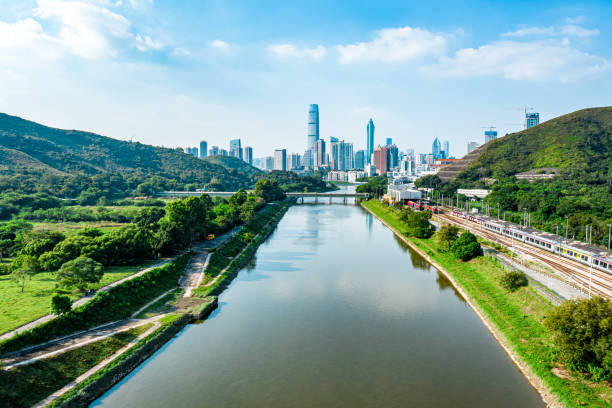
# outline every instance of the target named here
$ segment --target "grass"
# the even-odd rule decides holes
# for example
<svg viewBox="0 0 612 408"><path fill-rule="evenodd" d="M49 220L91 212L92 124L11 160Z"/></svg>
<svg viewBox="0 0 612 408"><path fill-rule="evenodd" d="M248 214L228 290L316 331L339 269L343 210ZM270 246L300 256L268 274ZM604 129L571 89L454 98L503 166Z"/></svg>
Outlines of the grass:
<svg viewBox="0 0 612 408"><path fill-rule="evenodd" d="M407 237L413 244L426 253L446 270L465 291L473 302L502 335L513 350L531 369L563 404L569 406L609 407L612 400L612 390L604 383L590 383L581 373L571 373L570 379L559 378L551 370L557 366L555 361L556 351L552 341L552 336L543 323L552 306L529 287L510 293L500 286L499 279L503 272L490 260L485 257L480 257L467 262L458 261L450 253L441 251L433 238L419 239ZM375 200L361 203L376 214L399 232L405 235L406 227L399 219L399 212Z"/></svg>
<svg viewBox="0 0 612 408"><path fill-rule="evenodd" d="M10 370L0 370L0 407L15 408L31 406L47 397L52 393L60 389L108 357L112 355L150 328L153 324L147 324L115 335L70 351L48 359L42 360Z"/></svg>
<svg viewBox="0 0 612 408"><path fill-rule="evenodd" d="M184 292L182 289L178 288L151 305L136 316L136 318L141 319L152 317L157 315L171 312L176 310L175 303L180 299Z"/></svg>
<svg viewBox="0 0 612 408"><path fill-rule="evenodd" d="M32 222L33 229L38 231L41 230L62 232L67 235L72 235L77 233L85 228L94 228L98 229L102 232L107 233L118 229L128 224L106 221L100 221L98 222Z"/></svg>
<svg viewBox="0 0 612 408"><path fill-rule="evenodd" d="M8 275L0 276L0 334L50 313L51 296L59 292L56 288L56 281L53 273L46 272L37 274L27 282L23 294ZM101 281L91 287L96 289L138 272L141 269L157 262L158 261L146 261L138 265L132 266L116 266L106 267L104 275ZM82 291L65 292L74 300L82 296Z"/></svg>

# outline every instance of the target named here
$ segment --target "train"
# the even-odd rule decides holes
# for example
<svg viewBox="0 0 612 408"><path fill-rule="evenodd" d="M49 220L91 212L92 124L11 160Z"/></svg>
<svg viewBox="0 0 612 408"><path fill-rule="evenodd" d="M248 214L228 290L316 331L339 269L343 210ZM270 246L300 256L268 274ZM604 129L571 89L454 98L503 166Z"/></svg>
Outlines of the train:
<svg viewBox="0 0 612 408"><path fill-rule="evenodd" d="M591 246L575 241L570 242L559 236L523 227L490 217L479 214L471 213L465 213L464 211L453 209L451 215L457 217L462 218L480 225L485 229L497 234L514 239L535 247L584 264L612 275L612 254Z"/></svg>
<svg viewBox="0 0 612 408"><path fill-rule="evenodd" d="M428 210L435 214L437 214L440 212L438 208L426 202L417 201L413 201L409 200L407 203L408 206L416 210L420 211L424 210Z"/></svg>

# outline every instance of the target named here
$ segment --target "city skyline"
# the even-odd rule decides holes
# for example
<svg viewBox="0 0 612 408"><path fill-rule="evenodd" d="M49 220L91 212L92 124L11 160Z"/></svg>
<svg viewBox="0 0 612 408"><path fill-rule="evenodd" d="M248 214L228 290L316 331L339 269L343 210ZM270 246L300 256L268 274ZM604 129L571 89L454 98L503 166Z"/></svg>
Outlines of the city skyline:
<svg viewBox="0 0 612 408"><path fill-rule="evenodd" d="M590 2L579 7L570 2L530 2L528 14L517 2L505 2L492 7L481 1L469 7L458 7L452 2L422 9L411 3L365 3L356 9L352 3L291 5L271 2L260 8L247 3L215 3L185 2L179 6L150 1L76 3L72 1L39 0L12 3L0 9L0 71L7 80L0 83L0 111L62 128L85 129L111 137L162 146L197 145L202 138L211 146L225 146L228 139L239 137L261 151L272 151L282 139L290 151L304 151L304 106L316 101L322 108L320 137L335 136L358 143L354 147L361 149L364 124L371 116L377 124L377 136L392 138L401 150L411 146L423 152L433 136L452 142L455 156L464 155L468 141L480 139L482 125L498 125L500 135L522 128L524 107L536 107L542 121L583 108L608 105L612 88L610 30L612 8L608 2ZM497 20L495 25L481 23L484 16Z"/></svg>

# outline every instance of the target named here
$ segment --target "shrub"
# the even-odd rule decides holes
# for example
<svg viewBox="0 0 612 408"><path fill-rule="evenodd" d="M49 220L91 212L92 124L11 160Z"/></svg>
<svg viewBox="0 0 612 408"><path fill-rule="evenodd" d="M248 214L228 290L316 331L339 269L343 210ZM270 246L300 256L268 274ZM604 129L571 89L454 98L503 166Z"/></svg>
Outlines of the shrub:
<svg viewBox="0 0 612 408"><path fill-rule="evenodd" d="M590 299L570 300L554 309L545 321L545 325L554 332L553 339L559 351L559 356L569 369L589 372L593 380L603 380L612 378L612 301L599 297L595 297Z"/></svg>
<svg viewBox="0 0 612 408"><path fill-rule="evenodd" d="M455 256L463 261L467 261L475 257L482 255L482 249L475 235L468 231L466 231L459 236L453 243L450 248L452 252Z"/></svg>
<svg viewBox="0 0 612 408"><path fill-rule="evenodd" d="M459 229L456 225L448 224L447 225L443 225L440 229L435 235L436 240L441 249L445 250L445 251L449 250L452 245L459 235Z"/></svg>
<svg viewBox="0 0 612 408"><path fill-rule="evenodd" d="M522 272L518 271L511 271L502 275L500 279L500 284L506 289L513 292L523 286L527 286L528 282L526 276Z"/></svg>
<svg viewBox="0 0 612 408"><path fill-rule="evenodd" d="M81 256L71 261L69 261L63 264L57 274L57 279L60 285L64 287L70 287L75 286L79 289L83 290L87 288L88 284L99 282L104 274L102 265L90 258Z"/></svg>
<svg viewBox="0 0 612 408"><path fill-rule="evenodd" d="M51 312L57 315L62 315L70 311L72 306L72 303L69 296L65 295L55 294L51 300Z"/></svg>

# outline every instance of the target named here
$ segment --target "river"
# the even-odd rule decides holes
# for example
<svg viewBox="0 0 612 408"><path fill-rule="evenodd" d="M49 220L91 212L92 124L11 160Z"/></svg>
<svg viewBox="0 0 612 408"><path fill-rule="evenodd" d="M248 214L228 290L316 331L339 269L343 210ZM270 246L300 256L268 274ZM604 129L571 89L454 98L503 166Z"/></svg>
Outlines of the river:
<svg viewBox="0 0 612 408"><path fill-rule="evenodd" d="M258 250L256 256L219 298L219 308L203 323L188 326L153 356L94 403L96 407L337 407L543 407L544 403L482 323L445 277L397 238L375 218L357 205L327 204L319 205L305 204L291 207L273 234Z"/></svg>

